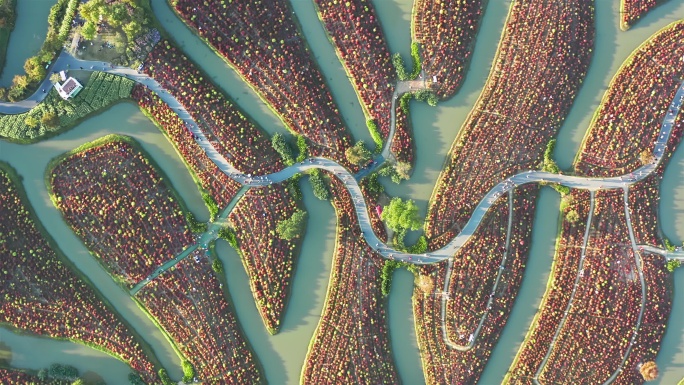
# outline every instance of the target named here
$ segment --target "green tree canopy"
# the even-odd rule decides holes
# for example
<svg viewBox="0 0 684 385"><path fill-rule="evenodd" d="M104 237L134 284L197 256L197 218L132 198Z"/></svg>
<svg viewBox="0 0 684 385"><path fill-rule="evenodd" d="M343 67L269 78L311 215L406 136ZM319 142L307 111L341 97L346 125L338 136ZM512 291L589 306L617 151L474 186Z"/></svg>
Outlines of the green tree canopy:
<svg viewBox="0 0 684 385"><path fill-rule="evenodd" d="M282 220L277 224L276 230L278 234L281 239L291 240L300 236L303 232L305 228L307 212L297 209L290 218Z"/></svg>
<svg viewBox="0 0 684 385"><path fill-rule="evenodd" d="M38 126L39 122L37 118L31 115L29 115L25 118L24 122L28 128L34 128Z"/></svg>
<svg viewBox="0 0 684 385"><path fill-rule="evenodd" d="M404 230L417 230L421 227L422 223L418 215L418 208L413 200L409 200L403 201L400 197L395 197L390 202L390 204L384 207L381 217L390 229L397 232Z"/></svg>
<svg viewBox="0 0 684 385"><path fill-rule="evenodd" d="M60 125L60 121L58 115L52 112L47 112L42 115L41 121L42 125L48 128L55 128L59 126Z"/></svg>
<svg viewBox="0 0 684 385"><path fill-rule="evenodd" d="M345 155L348 161L353 164L360 165L364 165L370 160L372 155L370 151L365 146L363 141L358 141L354 146L350 147L345 151Z"/></svg>

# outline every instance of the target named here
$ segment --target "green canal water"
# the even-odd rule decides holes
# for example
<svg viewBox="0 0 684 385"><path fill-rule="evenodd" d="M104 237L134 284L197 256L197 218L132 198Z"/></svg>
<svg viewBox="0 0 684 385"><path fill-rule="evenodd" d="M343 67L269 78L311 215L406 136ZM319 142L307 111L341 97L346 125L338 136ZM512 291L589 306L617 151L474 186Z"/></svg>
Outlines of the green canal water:
<svg viewBox="0 0 684 385"><path fill-rule="evenodd" d="M45 167L51 158L108 133L119 133L135 137L161 166L190 209L201 219L207 220L208 214L190 176L171 146L155 127L132 104L122 103L86 121L67 133L31 146L23 146L0 142L0 159L9 162L23 176L29 199L40 219L65 253L145 339L175 379L180 377L179 361L169 344L124 291L113 282L67 226L49 200L43 181ZM217 253L224 263L232 300L245 333L265 369L267 380L273 384L296 384L312 336L319 321L327 288L335 242L335 214L330 204L315 199L307 184L303 183L304 204L309 213L309 222L281 332L274 337L267 333L255 307L245 272L236 253L222 241L217 242ZM399 186L385 182L389 195L415 199L423 214L450 146L486 81L510 3L506 0L490 0L473 55L473 64L459 93L436 108L412 101L411 112L417 155L413 178ZM556 157L562 168L570 166L592 115L612 77L626 57L646 38L684 13L684 2L671 0L653 11L628 32L619 32L617 25L617 1L598 0L596 52L585 83L568 118L560 131ZM522 287L508 323L482 377L482 384L499 383L508 369L538 307L548 279L557 229L559 199L555 191L544 188L538 201L533 232L533 245ZM55 361L71 364L112 384L126 383L127 368L116 360L92 349L73 343L15 334L0 328L0 358L20 368L42 368ZM191 58L267 132L287 132L282 123L230 67L178 20L165 1L153 0L153 9L160 22ZM291 0L292 8L354 138L370 141L358 100L322 29L311 0ZM423 380L411 310L412 276L402 269L395 273L392 291L386 303L395 362L404 385L422 384ZM24 59L38 49L45 35L47 11L55 0L20 0L17 27L11 37L7 65L0 81L1 86L22 69ZM666 170L660 203L661 228L675 242L684 242L684 151L679 149ZM662 375L658 384L673 384L684 376L684 301L675 301L669 328L658 361ZM409 56L411 0L374 0L392 51ZM681 285L684 272L675 273L676 291ZM40 358L30 352L41 351Z"/></svg>

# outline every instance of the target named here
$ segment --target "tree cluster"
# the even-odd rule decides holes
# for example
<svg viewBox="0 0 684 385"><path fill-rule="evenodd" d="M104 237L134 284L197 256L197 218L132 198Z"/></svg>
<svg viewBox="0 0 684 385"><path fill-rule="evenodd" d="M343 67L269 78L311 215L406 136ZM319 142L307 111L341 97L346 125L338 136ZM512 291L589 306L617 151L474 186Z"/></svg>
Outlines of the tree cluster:
<svg viewBox="0 0 684 385"><path fill-rule="evenodd" d="M370 151L365 146L364 142L361 140L356 142L354 146L350 147L345 151L345 155L348 161L353 164L361 166L365 165L371 159L372 155Z"/></svg>
<svg viewBox="0 0 684 385"><path fill-rule="evenodd" d="M277 224L276 229L278 234L281 239L290 240L300 237L303 233L306 225L307 212L297 209L290 218L282 220Z"/></svg>

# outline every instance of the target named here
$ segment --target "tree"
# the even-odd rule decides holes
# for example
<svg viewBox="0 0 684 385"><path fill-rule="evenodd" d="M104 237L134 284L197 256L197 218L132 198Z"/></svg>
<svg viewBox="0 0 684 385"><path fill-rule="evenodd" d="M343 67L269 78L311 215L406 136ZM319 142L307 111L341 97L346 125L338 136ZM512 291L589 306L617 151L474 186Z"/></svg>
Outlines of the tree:
<svg viewBox="0 0 684 385"><path fill-rule="evenodd" d="M655 157L649 149L643 149L645 150L641 151L639 155L641 163L644 165L652 163L655 161Z"/></svg>
<svg viewBox="0 0 684 385"><path fill-rule="evenodd" d="M370 160L372 155L370 151L365 147L364 142L360 140L354 146L350 147L345 151L345 155L348 161L353 164L360 165L364 165Z"/></svg>
<svg viewBox="0 0 684 385"><path fill-rule="evenodd" d="M58 73L54 73L50 75L50 81L54 84L56 84L60 82L61 78L59 74Z"/></svg>
<svg viewBox="0 0 684 385"><path fill-rule="evenodd" d="M681 261L677 259L671 259L667 261L666 267L668 271L672 273L673 272L679 267L681 266Z"/></svg>
<svg viewBox="0 0 684 385"><path fill-rule="evenodd" d="M139 23L135 21L131 21L123 26L122 28L124 32L129 40L134 40L137 34L139 34L142 29L142 27Z"/></svg>
<svg viewBox="0 0 684 385"><path fill-rule="evenodd" d="M294 160L295 161L292 149L286 141L283 135L277 133L272 136L271 142L272 146L276 152L280 155L286 165L290 166L290 165L294 164Z"/></svg>
<svg viewBox="0 0 684 385"><path fill-rule="evenodd" d="M396 197L391 200L389 205L385 206L382 213L381 218L387 225L391 229L396 232L404 230L416 230L420 228L422 223L418 215L418 208L413 200L403 201L400 197Z"/></svg>
<svg viewBox="0 0 684 385"><path fill-rule="evenodd" d="M184 375L183 378L183 382L188 383L192 382L195 376L195 370L193 366L189 361L183 359L182 363L182 367Z"/></svg>
<svg viewBox="0 0 684 385"><path fill-rule="evenodd" d="M60 124L59 116L52 112L47 112L42 116L41 121L42 125L48 128L55 128L59 126Z"/></svg>
<svg viewBox="0 0 684 385"><path fill-rule="evenodd" d="M330 197L330 193L323 179L319 170L315 169L311 171L309 181L312 187L313 192L316 197L321 200L328 200Z"/></svg>
<svg viewBox="0 0 684 385"><path fill-rule="evenodd" d="M27 75L31 81L39 81L43 79L46 75L46 71L43 65L38 57L34 56L26 60L24 64L24 69Z"/></svg>
<svg viewBox="0 0 684 385"><path fill-rule="evenodd" d="M403 180L408 180L410 176L411 168L412 168L410 163L400 161L395 164L395 170L398 177Z"/></svg>
<svg viewBox="0 0 684 385"><path fill-rule="evenodd" d="M25 118L24 122L28 128L34 128L38 126L39 122L37 118L31 115L29 115Z"/></svg>
<svg viewBox="0 0 684 385"><path fill-rule="evenodd" d="M72 385L85 385L86 383L83 379L79 378L77 379L70 384Z"/></svg>
<svg viewBox="0 0 684 385"><path fill-rule="evenodd" d="M303 232L305 228L307 213L304 211L297 209L290 218L281 220L277 225L276 230L280 238L287 240L291 240L300 236Z"/></svg>
<svg viewBox="0 0 684 385"><path fill-rule="evenodd" d="M649 361L642 364L639 369L640 373L645 381L652 381L657 378L659 373L657 365L654 361Z"/></svg>
<svg viewBox="0 0 684 385"><path fill-rule="evenodd" d="M574 223L578 221L579 219L579 215L577 211L575 210L571 210L567 213L566 217L566 220L571 223Z"/></svg>
<svg viewBox="0 0 684 385"><path fill-rule="evenodd" d="M97 29L95 23L87 20L81 29L81 33L86 40L93 40L95 37L97 33Z"/></svg>

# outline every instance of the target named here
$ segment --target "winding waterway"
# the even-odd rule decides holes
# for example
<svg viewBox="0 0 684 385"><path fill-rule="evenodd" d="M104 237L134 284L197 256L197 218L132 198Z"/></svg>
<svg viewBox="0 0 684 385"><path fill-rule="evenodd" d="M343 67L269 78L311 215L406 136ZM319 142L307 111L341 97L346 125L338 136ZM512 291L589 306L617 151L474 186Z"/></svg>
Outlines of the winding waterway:
<svg viewBox="0 0 684 385"><path fill-rule="evenodd" d="M202 218L207 218L206 210L188 174L168 143L133 105L122 104L82 124L68 133L31 147L37 159L22 156L28 147L0 143L0 158L9 162L23 175L30 201L60 246L96 284L153 347L168 368L178 361L167 343L124 293L109 278L65 225L47 197L43 181L44 164L53 156L111 132L126 134L138 139L164 169L190 208ZM241 322L250 341L265 367L267 379L272 383L297 383L307 346L321 312L334 244L334 213L329 204L314 199L306 187L304 200L311 217L297 270L291 299L280 335L272 336L267 334L256 311L244 271L236 255L225 244L219 243L219 254L226 264L230 290ZM599 1L597 8L598 29L597 52L601 52L599 61L595 55L586 82L568 119L560 132L556 156L563 167L569 165L604 89L625 57L646 38L684 12L684 5L675 1L659 7L628 33L616 32L617 11L614 5ZM488 66L474 65L458 95L436 108L412 101L411 112L416 141L418 162L412 180L399 186L388 186L389 194L416 199L424 210L445 156L460 126L477 97L489 70ZM203 69L269 132L285 131L280 122L236 76L230 68L181 24L165 3L155 1L155 12L163 24L184 47L189 56L202 64ZM543 292L536 283L540 274L547 276L553 251L542 245L555 237L555 225L545 226L546 231L538 236L542 246L536 245L540 224L547 224L542 217L558 211L557 200L544 197L551 194L543 192L537 210L534 233L535 239L525 281L501 340L520 344L536 308L529 304L539 301ZM661 208L667 204L681 209L666 211L661 223L666 234L676 241L683 241L684 196L674 194L682 188L682 165L677 172L675 159L682 159L680 148L665 175ZM681 336L684 332L683 309L675 303L675 307L662 352L658 360L662 370L661 384L667 384L682 377L684 371L681 367L684 344ZM473 63L491 63L508 7L492 1L487 9L473 58ZM412 324L398 316L399 324L390 317L390 329L396 363L407 363L418 355ZM382 20L394 15L389 31L409 27L410 0L374 1ZM482 383L498 382L509 366L516 349L502 342L495 351L483 375ZM333 90L349 88L347 78L331 75L340 73L342 67L334 60L318 60ZM397 279L390 300L390 315L396 315L394 303L410 307L410 298L401 300L401 296L410 295L411 279ZM408 33L388 32L391 49L408 54ZM422 376L414 376L419 366L399 365L400 375L406 384L420 383ZM319 28L318 19L300 18L305 36ZM300 16L314 9L302 0L293 0L295 12ZM537 247L542 258L546 252L548 264L541 263L538 271L531 270ZM315 52L322 51L325 41L311 41ZM36 344L20 336L12 345ZM48 353L57 359L62 351L46 347ZM352 123L351 132L363 138L359 127ZM103 376L109 383L118 383L103 372ZM23 59L8 55L8 62ZM337 100L344 114L344 101ZM333 92L336 98L346 94Z"/></svg>

